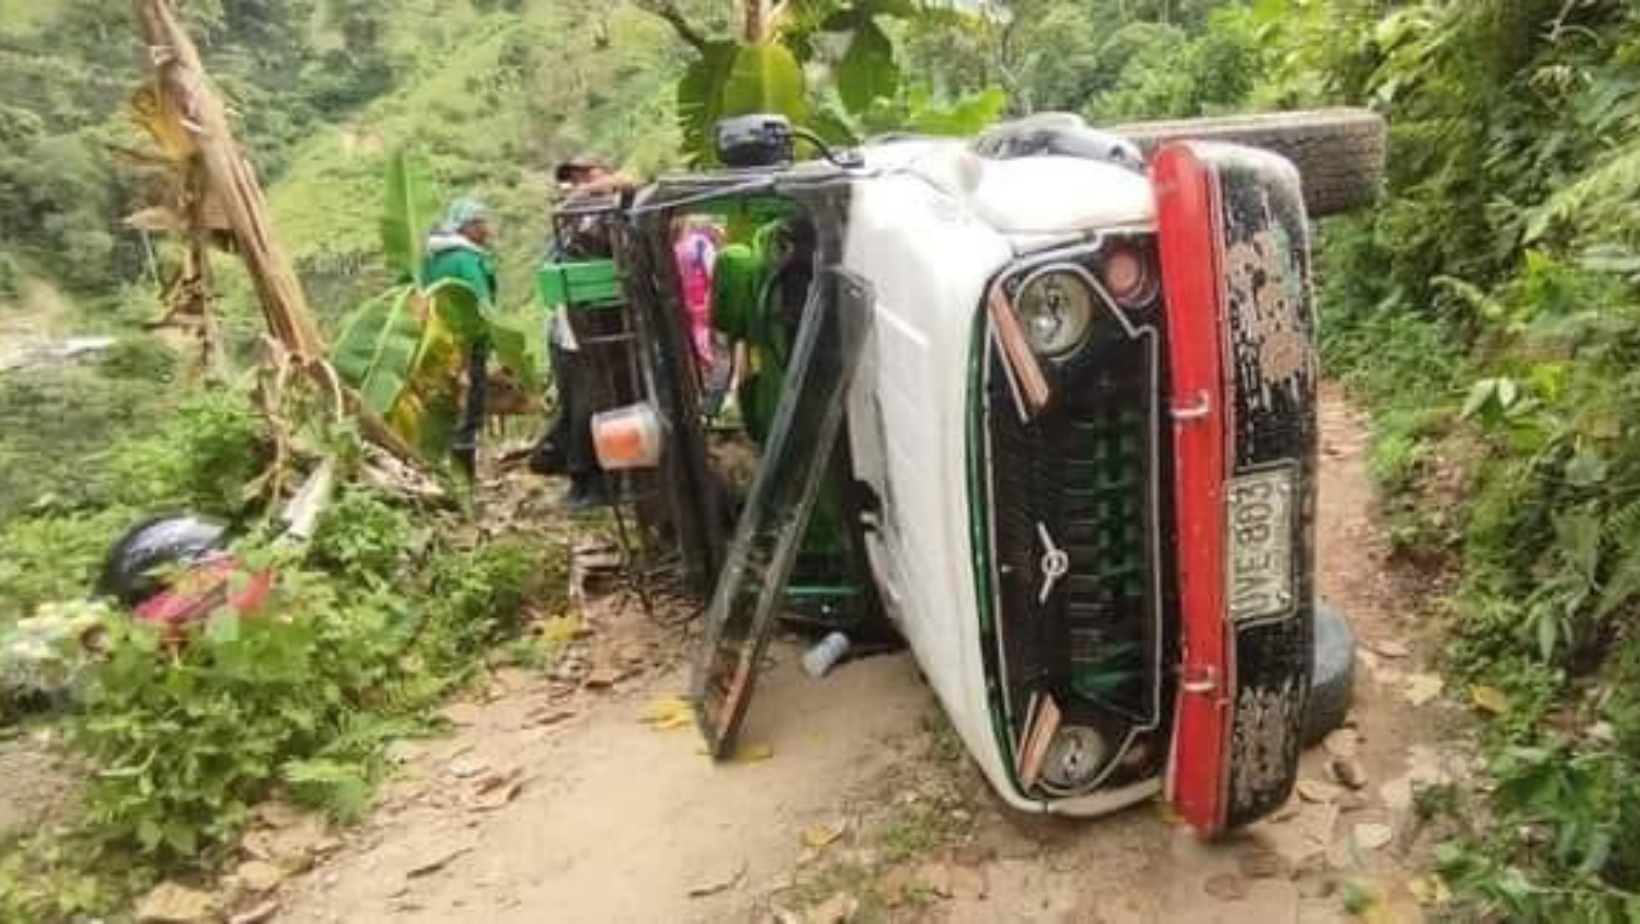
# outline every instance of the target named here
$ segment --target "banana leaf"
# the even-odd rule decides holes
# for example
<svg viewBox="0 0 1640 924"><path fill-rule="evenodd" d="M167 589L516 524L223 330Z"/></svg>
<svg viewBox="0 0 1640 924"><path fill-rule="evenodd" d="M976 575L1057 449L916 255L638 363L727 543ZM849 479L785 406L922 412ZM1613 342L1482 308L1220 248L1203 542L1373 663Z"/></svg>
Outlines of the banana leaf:
<svg viewBox="0 0 1640 924"><path fill-rule="evenodd" d="M358 391L368 408L383 417L392 430L416 447L426 461L441 461L447 454L461 409L465 359L469 345L481 336L489 339L497 361L515 375L527 390L540 386L537 366L522 327L482 302L468 286L454 279L444 280L425 290L409 284L388 291L357 309L344 326L330 357L341 378Z"/></svg>
<svg viewBox="0 0 1640 924"><path fill-rule="evenodd" d="M463 355L457 336L429 310L427 297L412 284L386 291L357 309L345 324L332 350L331 360L340 377L357 391L367 408L384 419L390 428L429 460L442 459L452 437L459 409Z"/></svg>
<svg viewBox="0 0 1640 924"><path fill-rule="evenodd" d="M875 100L882 98L893 99L899 92L901 73L891 41L874 20L868 19L854 30L847 52L838 64L836 73L839 95L850 113L859 114L866 112Z"/></svg>
<svg viewBox="0 0 1640 924"><path fill-rule="evenodd" d="M793 124L802 125L807 121L807 91L802 67L789 49L779 44L742 45L737 51L719 91L721 100L720 110L723 117L762 113L778 113L787 117Z"/></svg>
<svg viewBox="0 0 1640 924"><path fill-rule="evenodd" d="M436 221L438 205L433 183L431 166L425 155L415 151L401 149L393 153L387 165L384 209L380 221L382 247L389 270L396 279L408 280L417 278L421 265L425 237Z"/></svg>
<svg viewBox="0 0 1640 924"><path fill-rule="evenodd" d="M514 319L503 316L491 305L481 300L469 286L457 279L443 279L425 291L439 319L457 335L463 345L471 343L480 337L488 338L497 361L516 376L525 388L532 389L540 386L537 364L529 349L529 339L523 327Z"/></svg>
<svg viewBox="0 0 1640 924"><path fill-rule="evenodd" d="M412 286L403 286L383 293L361 307L349 318L332 350L331 360L339 375L357 390L369 410L383 416L389 413L406 388L422 345L424 323L415 310L416 289Z"/></svg>

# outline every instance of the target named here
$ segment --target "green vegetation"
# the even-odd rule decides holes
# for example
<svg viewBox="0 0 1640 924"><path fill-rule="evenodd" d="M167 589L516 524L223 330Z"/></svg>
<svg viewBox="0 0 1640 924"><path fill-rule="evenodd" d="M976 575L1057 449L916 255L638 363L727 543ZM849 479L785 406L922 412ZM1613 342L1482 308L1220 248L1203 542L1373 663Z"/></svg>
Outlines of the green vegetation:
<svg viewBox="0 0 1640 924"><path fill-rule="evenodd" d="M1626 3L1464 2L1291 4L1280 30L1294 51L1281 59L1275 97L1313 87L1379 106L1393 122L1391 195L1378 211L1327 230L1326 360L1376 412L1372 469L1381 482L1399 543L1421 559L1458 569L1461 587L1449 606L1456 643L1451 666L1462 678L1505 691L1509 708L1486 729L1493 794L1472 797L1488 811L1464 811L1463 833L1442 847L1438 859L1467 913L1517 920L1629 920L1640 906L1640 694L1640 640L1632 635L1640 585L1640 445L1633 426L1640 301L1635 281L1640 149L1640 20Z"/></svg>
<svg viewBox="0 0 1640 924"><path fill-rule="evenodd" d="M63 719L70 749L94 770L83 795L83 814L62 830L27 836L0 860L0 918L34 920L107 913L167 872L211 869L243 827L254 804L277 793L347 821L367 809L387 742L431 728L430 711L481 668L489 646L518 635L530 612L556 612L566 581L560 552L531 532L462 547L437 522L460 513L417 508L344 477L349 486L326 512L310 549L270 545L271 531L251 526L234 550L248 569L272 568L278 577L272 598L251 614L224 611L178 635L86 603L38 617L81 621L100 630L91 652L80 650L77 632L65 657L78 662L74 710ZM35 612L35 603L82 598L111 540L148 510L189 509L255 525L264 513L244 489L271 459L271 434L242 391L205 392L181 403L160 433L124 442L102 462L108 478L92 485L76 507L63 500L8 520L0 540L0 592L10 620ZM338 459L358 458L344 433L334 445Z"/></svg>

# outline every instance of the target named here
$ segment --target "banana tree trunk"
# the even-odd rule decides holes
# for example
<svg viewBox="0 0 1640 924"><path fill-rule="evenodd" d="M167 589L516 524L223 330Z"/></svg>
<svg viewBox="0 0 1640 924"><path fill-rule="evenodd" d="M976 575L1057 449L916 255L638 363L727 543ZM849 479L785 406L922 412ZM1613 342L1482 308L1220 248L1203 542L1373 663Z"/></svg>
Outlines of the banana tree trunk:
<svg viewBox="0 0 1640 924"><path fill-rule="evenodd" d="M148 50L158 87L184 115L212 190L217 194L255 286L267 324L274 335L296 357L306 362L323 357L323 343L292 265L269 228L262 192L250 164L239 152L222 101L208 84L196 45L180 23L170 0L135 0L139 28Z"/></svg>
<svg viewBox="0 0 1640 924"><path fill-rule="evenodd" d="M223 102L209 83L197 47L177 17L173 0L133 0L139 31L147 49L155 89L181 116L181 123L198 155L208 197L220 203L236 249L248 268L269 332L324 389L336 388L336 381L325 360L325 346L299 280L268 219L263 193L252 166L239 150ZM366 437L406 460L416 459L416 451L364 407L351 389L342 390L347 407L358 417Z"/></svg>

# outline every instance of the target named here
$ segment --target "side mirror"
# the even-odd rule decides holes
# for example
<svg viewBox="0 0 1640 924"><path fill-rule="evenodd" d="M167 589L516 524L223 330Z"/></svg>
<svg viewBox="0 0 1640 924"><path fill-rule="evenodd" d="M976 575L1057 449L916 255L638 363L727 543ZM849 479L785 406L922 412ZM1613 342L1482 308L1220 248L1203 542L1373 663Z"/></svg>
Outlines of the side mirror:
<svg viewBox="0 0 1640 924"><path fill-rule="evenodd" d="M750 168L775 166L792 163L795 159L794 133L788 119L778 114L755 114L724 119L718 123L716 133L716 151L719 161L725 166L733 168Z"/></svg>

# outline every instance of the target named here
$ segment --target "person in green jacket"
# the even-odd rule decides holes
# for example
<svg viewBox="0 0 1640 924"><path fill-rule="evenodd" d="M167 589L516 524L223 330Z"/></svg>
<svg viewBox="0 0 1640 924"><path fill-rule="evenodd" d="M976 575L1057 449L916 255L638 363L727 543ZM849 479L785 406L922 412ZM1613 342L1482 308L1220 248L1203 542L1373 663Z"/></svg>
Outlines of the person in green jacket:
<svg viewBox="0 0 1640 924"><path fill-rule="evenodd" d="M443 219L427 238L420 284L429 286L446 279L458 280L471 288L483 303L494 307L497 295L497 283L491 246L492 232L486 208L477 199L462 197L451 203ZM468 391L453 441L452 453L457 464L470 481L475 476L477 447L484 421L490 344L482 338L470 345L467 360Z"/></svg>

